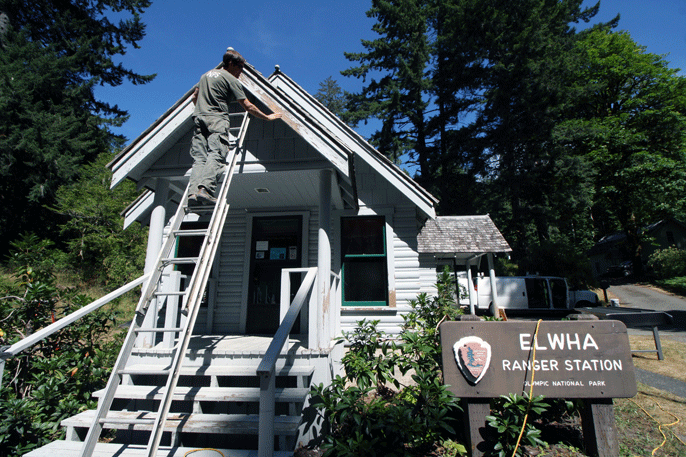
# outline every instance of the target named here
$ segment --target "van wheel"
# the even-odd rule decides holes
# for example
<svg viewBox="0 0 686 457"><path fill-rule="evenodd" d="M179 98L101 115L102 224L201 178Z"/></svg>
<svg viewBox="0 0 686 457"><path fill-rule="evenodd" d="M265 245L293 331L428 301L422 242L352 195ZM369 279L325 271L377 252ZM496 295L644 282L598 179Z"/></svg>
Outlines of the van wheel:
<svg viewBox="0 0 686 457"><path fill-rule="evenodd" d="M584 300L581 300L577 302L574 307L577 308L583 308L597 306L592 303L588 301Z"/></svg>

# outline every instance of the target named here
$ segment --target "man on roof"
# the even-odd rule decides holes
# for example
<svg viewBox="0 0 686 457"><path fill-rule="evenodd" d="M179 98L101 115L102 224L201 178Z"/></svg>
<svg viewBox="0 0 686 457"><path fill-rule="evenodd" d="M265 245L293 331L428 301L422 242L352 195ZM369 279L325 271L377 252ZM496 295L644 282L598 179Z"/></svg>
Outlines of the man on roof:
<svg viewBox="0 0 686 457"><path fill-rule="evenodd" d="M193 116L195 127L190 153L194 161L190 176L188 205L201 205L214 204L216 200L214 193L216 189L218 176L222 171L229 148L229 105L234 101L239 103L249 114L267 121L273 121L282 117L282 113L265 114L246 98L242 84L238 79L245 65L245 58L229 47L223 57L223 68L211 70L203 75L196 87L193 96L194 109Z"/></svg>

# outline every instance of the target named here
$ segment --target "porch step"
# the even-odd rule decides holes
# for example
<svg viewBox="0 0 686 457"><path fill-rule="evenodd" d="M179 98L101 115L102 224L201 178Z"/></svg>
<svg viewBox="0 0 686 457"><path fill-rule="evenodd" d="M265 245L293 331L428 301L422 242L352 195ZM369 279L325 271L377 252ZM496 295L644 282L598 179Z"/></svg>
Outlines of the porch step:
<svg viewBox="0 0 686 457"><path fill-rule="evenodd" d="M207 365L195 366L183 365L180 370L180 376L211 376L244 377L257 376L256 371L258 365ZM168 374L168 367L163 365L158 366L153 364L134 364L120 371L121 374L138 375L164 375ZM275 371L276 376L311 376L314 372L314 367L309 365L277 365Z"/></svg>
<svg viewBox="0 0 686 457"><path fill-rule="evenodd" d="M173 401L231 402L258 402L260 398L260 389L245 387L183 387L179 386L174 390ZM161 400L166 390L160 386L146 385L119 385L116 390L114 398L137 400ZM301 403L305 401L309 392L308 388L276 388L275 393L276 402ZM93 393L93 397L100 398L106 394L104 389Z"/></svg>
<svg viewBox="0 0 686 457"><path fill-rule="evenodd" d="M195 453L191 452L199 448L185 447L168 447L160 446L157 455L159 457L185 457L187 454L191 457L195 455L200 456L223 457L257 457L258 453L254 450L242 450L216 449ZM79 457L83 442L61 440L52 442L25 455L25 457ZM146 446L142 445L133 445L109 443L97 443L92 456L97 457L147 457ZM273 457L282 457L293 456L292 452L275 451ZM221 454L214 451L219 451Z"/></svg>
<svg viewBox="0 0 686 457"><path fill-rule="evenodd" d="M213 414L191 413L170 413L165 422L164 431L174 432L232 435L242 434L249 435L258 435L258 428L259 416L247 414ZM110 411L108 415L103 421L103 429L109 429L143 431L150 431L157 413L140 411ZM284 436L294 436L297 432L301 420L301 416L276 416L274 423L274 434ZM94 420L96 411L91 409L61 421L61 425L70 428L89 428Z"/></svg>

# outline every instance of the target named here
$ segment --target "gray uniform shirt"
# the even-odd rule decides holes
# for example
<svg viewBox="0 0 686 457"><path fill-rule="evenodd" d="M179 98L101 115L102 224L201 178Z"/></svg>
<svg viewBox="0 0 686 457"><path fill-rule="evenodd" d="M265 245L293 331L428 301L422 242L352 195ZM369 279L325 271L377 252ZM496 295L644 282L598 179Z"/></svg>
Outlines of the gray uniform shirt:
<svg viewBox="0 0 686 457"><path fill-rule="evenodd" d="M212 115L226 115L229 111L229 104L237 100L246 99L241 82L227 71L223 69L214 69L204 74L197 85L199 89L198 97L194 111L193 116Z"/></svg>

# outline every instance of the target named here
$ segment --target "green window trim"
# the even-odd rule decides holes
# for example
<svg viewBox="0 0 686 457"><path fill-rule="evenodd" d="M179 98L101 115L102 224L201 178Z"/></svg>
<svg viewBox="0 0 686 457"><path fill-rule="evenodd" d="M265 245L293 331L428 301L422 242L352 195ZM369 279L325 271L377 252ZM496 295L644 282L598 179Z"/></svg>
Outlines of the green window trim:
<svg viewBox="0 0 686 457"><path fill-rule="evenodd" d="M342 307L385 307L389 306L387 251L385 218L381 216L362 216L341 219L341 239L342 259L341 280L343 285L341 293ZM346 254L345 249L359 252Z"/></svg>

